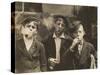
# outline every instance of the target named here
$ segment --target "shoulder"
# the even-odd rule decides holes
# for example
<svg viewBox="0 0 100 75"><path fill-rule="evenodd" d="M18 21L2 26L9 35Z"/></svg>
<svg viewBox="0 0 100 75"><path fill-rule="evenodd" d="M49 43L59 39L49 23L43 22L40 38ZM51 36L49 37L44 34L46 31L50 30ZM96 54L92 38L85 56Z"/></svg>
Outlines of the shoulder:
<svg viewBox="0 0 100 75"><path fill-rule="evenodd" d="M89 47L93 47L93 44L89 42L85 41L85 44Z"/></svg>
<svg viewBox="0 0 100 75"><path fill-rule="evenodd" d="M94 47L92 43L85 41L85 44L89 49L94 50Z"/></svg>
<svg viewBox="0 0 100 75"><path fill-rule="evenodd" d="M86 42L86 49L87 47L86 51L87 49L91 54L96 55L96 50L92 43L88 42Z"/></svg>
<svg viewBox="0 0 100 75"><path fill-rule="evenodd" d="M36 46L38 47L36 48L43 48L44 46L42 42L36 39L34 41Z"/></svg>
<svg viewBox="0 0 100 75"><path fill-rule="evenodd" d="M49 35L46 39L41 42L44 44L46 44L52 41L53 40L53 36L51 35Z"/></svg>
<svg viewBox="0 0 100 75"><path fill-rule="evenodd" d="M65 38L66 42L72 43L73 39L72 37L67 34L65 34Z"/></svg>
<svg viewBox="0 0 100 75"><path fill-rule="evenodd" d="M66 40L73 40L73 38L69 35L68 34L64 34Z"/></svg>
<svg viewBox="0 0 100 75"><path fill-rule="evenodd" d="M18 39L17 41L16 39L15 46L16 53L18 53L19 55L20 51L22 51L24 47L24 43L23 39Z"/></svg>
<svg viewBox="0 0 100 75"><path fill-rule="evenodd" d="M15 41L16 45L19 45L23 43L25 41L23 39L19 39Z"/></svg>

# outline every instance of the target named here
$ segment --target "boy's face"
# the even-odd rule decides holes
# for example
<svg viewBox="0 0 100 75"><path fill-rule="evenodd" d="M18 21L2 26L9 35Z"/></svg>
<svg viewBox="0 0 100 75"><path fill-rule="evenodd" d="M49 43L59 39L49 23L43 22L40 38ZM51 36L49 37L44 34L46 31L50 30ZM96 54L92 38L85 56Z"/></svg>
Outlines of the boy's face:
<svg viewBox="0 0 100 75"><path fill-rule="evenodd" d="M24 33L27 38L30 38L37 34L37 24L36 26L37 22L36 21L32 21L28 23L27 23L24 28Z"/></svg>
<svg viewBox="0 0 100 75"><path fill-rule="evenodd" d="M80 39L78 40L82 40L85 34L84 30L82 25L81 24L75 33L73 33L74 37Z"/></svg>
<svg viewBox="0 0 100 75"><path fill-rule="evenodd" d="M64 28L64 24L65 25L63 20L64 19L60 18L56 21L55 26L55 30L58 34L63 32Z"/></svg>

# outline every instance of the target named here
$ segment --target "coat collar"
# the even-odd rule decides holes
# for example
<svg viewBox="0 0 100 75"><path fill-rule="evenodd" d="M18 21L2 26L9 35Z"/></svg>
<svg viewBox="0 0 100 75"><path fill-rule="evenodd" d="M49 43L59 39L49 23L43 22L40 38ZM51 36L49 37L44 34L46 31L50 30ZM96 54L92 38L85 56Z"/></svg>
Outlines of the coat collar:
<svg viewBox="0 0 100 75"><path fill-rule="evenodd" d="M61 38L65 39L65 36L63 32L59 37L57 37L55 33L53 34L53 38Z"/></svg>
<svg viewBox="0 0 100 75"><path fill-rule="evenodd" d="M20 46L20 49L22 53L30 59L32 60L32 56L30 54L26 49L25 43L23 38L19 40L20 44L19 42Z"/></svg>

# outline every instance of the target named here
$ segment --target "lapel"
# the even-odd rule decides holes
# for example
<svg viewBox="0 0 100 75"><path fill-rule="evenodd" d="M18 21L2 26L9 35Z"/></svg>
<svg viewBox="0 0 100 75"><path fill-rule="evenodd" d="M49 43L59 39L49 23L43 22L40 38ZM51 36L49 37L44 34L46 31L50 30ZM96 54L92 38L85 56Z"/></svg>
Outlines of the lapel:
<svg viewBox="0 0 100 75"><path fill-rule="evenodd" d="M61 41L60 53L61 57L64 52L65 48L64 44L65 40L65 39L62 38Z"/></svg>
<svg viewBox="0 0 100 75"><path fill-rule="evenodd" d="M29 58L30 59L32 59L32 57L28 51L27 50L23 39L21 39L20 42L20 49L23 55Z"/></svg>
<svg viewBox="0 0 100 75"><path fill-rule="evenodd" d="M81 56L85 55L83 54L86 53L87 46L85 41L83 41L83 46L81 52Z"/></svg>
<svg viewBox="0 0 100 75"><path fill-rule="evenodd" d="M65 40L65 39L62 38L61 40L60 49L60 56L62 56L64 52L65 48L64 44ZM52 48L54 49L52 49L54 53L55 57L56 55L56 47L54 38L53 37L52 44Z"/></svg>
<svg viewBox="0 0 100 75"><path fill-rule="evenodd" d="M56 50L55 39L52 37L51 36L49 40L49 44L50 48L49 46L50 54L53 55L55 58L56 54ZM66 39L62 38L61 39L60 52L61 57L65 51L67 47L66 48L67 44L66 46L67 42L66 44L67 40L66 42L67 38Z"/></svg>
<svg viewBox="0 0 100 75"><path fill-rule="evenodd" d="M83 45L80 57L80 62L83 63L85 62L88 56L87 57L88 48L87 44L84 40L83 43Z"/></svg>
<svg viewBox="0 0 100 75"><path fill-rule="evenodd" d="M49 41L50 45L50 47L51 53L50 51L51 55L54 55L52 56L56 57L56 47L54 38L51 38L50 43Z"/></svg>

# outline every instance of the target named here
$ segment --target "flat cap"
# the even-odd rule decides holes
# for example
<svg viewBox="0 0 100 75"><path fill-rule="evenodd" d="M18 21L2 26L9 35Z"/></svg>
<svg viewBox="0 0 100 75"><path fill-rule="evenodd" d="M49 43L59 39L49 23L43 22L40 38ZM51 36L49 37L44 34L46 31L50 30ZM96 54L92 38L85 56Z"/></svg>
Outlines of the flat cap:
<svg viewBox="0 0 100 75"><path fill-rule="evenodd" d="M24 25L32 21L36 21L36 22L40 23L40 20L35 17L29 17L31 16L24 18L21 22L22 25Z"/></svg>

